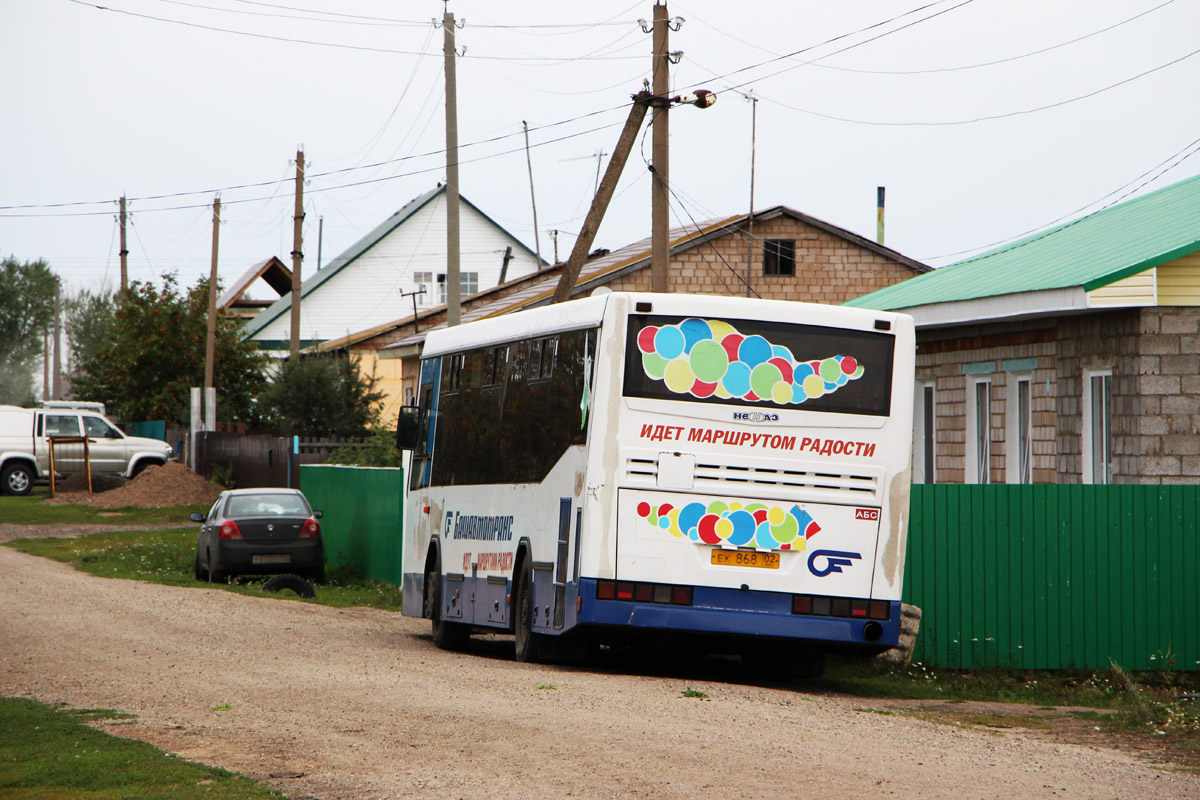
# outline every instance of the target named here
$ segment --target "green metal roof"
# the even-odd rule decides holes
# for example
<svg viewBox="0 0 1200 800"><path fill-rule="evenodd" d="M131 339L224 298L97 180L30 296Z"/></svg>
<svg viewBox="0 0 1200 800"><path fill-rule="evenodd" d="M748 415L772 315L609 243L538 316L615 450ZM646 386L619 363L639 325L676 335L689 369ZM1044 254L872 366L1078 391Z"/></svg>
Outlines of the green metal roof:
<svg viewBox="0 0 1200 800"><path fill-rule="evenodd" d="M1008 294L1075 287L1089 291L1200 250L1200 175L1018 241L849 301L844 305L882 310L895 310L936 303L962 301Z"/></svg>
<svg viewBox="0 0 1200 800"><path fill-rule="evenodd" d="M442 193L446 192L446 186L439 184L436 188L416 197L340 254L326 266L302 282L300 298L306 297L328 280L362 255ZM249 339L276 319L286 313L290 313L291 292L285 294L276 302L243 325L241 338ZM511 239L523 250L533 257L535 253L461 194L459 201L469 207ZM539 264L539 269L546 264L543 259Z"/></svg>

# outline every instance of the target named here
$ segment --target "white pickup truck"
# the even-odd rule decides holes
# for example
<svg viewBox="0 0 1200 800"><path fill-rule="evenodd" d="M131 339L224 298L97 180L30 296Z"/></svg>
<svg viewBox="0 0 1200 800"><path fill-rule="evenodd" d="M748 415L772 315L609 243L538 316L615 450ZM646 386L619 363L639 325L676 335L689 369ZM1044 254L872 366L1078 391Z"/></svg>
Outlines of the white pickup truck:
<svg viewBox="0 0 1200 800"><path fill-rule="evenodd" d="M0 493L18 495L29 494L35 482L49 478L49 437L87 437L89 462L93 473L106 473L132 478L147 466L163 464L174 457L171 445L156 439L127 436L97 411L90 408L67 408L61 407L32 409L0 405ZM83 448L81 444L55 448L55 470L58 475L83 471Z"/></svg>

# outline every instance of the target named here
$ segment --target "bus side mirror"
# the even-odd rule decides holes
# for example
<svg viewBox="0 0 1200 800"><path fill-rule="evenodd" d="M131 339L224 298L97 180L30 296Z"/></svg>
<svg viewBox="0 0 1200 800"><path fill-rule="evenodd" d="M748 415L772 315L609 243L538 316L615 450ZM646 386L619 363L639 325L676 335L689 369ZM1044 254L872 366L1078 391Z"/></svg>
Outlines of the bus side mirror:
<svg viewBox="0 0 1200 800"><path fill-rule="evenodd" d="M402 450L417 450L419 428L420 410L419 406L403 406L400 410L396 440L396 448Z"/></svg>

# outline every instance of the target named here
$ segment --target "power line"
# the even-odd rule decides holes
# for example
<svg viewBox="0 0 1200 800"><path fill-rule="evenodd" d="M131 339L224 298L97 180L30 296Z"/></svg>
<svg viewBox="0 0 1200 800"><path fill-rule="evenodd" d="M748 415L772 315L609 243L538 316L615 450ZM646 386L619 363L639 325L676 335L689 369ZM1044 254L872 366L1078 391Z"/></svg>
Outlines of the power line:
<svg viewBox="0 0 1200 800"><path fill-rule="evenodd" d="M233 0L236 2L258 6L323 15L414 26L429 25L429 21L406 20L382 17L350 14L261 2L254 0ZM533 24L521 25L496 25L492 24L478 25L472 25L471 27L522 29L531 28L576 28L585 29L609 25L619 25L628 24L632 21L615 21L615 17L605 21L590 23ZM635 5L616 16L628 13Z"/></svg>
<svg viewBox="0 0 1200 800"><path fill-rule="evenodd" d="M276 185L280 181L262 181L221 187L127 198L131 202L171 199L199 194L209 194ZM373 169L395 163L445 154L445 147L416 155L411 155L368 164L309 174L307 178L311 180L359 170ZM0 206L0 211L70 207L88 205L108 205L115 202L111 198L97 201L77 201L42 204L19 204ZM550 129L621 109L627 107L623 105L605 108L566 119L529 128L531 132ZM522 130L460 145L460 149L488 144L523 135ZM607 125L577 134L533 144L536 147L611 127ZM70 216L69 214L55 215L28 215L0 214L0 216ZM228 203L245 201L228 200L223 202ZM463 163L470 163L481 159L474 159ZM110 212L89 212L93 214Z"/></svg>
<svg viewBox="0 0 1200 800"><path fill-rule="evenodd" d="M864 125L896 127L937 127L962 125L1026 115L1063 106L1093 97L1179 63L1200 53L1200 48L1178 58L1112 84L1078 96L1033 108L960 120L938 121L880 121L855 119L837 116L802 108L759 94L760 98L794 111L831 120Z"/></svg>
<svg viewBox="0 0 1200 800"><path fill-rule="evenodd" d="M67 0L70 2L103 11L109 11L138 18L234 35L284 42L343 49L390 54L434 57L442 58L441 54L432 54L363 45L356 45L280 36L232 29L166 17L157 16L97 4L83 0ZM520 62L525 61L558 62L578 60L572 57L530 57L476 56L481 59L490 60ZM628 60L640 56L592 56L588 60Z"/></svg>
<svg viewBox="0 0 1200 800"><path fill-rule="evenodd" d="M924 262L985 250L1022 239L1072 217L1090 207L1126 189L1155 170L1174 160L1174 163L1170 164L1151 177L1098 209L1063 226L1047 230L1040 236L1017 242L1010 248L996 252L1005 252L1040 240L1050 234L1075 225L1117 204L1177 167L1200 150L1200 138L1197 138L1170 156L1116 189L1089 203L1052 221L1038 226L1025 232L999 240L993 243L955 252L920 258Z"/></svg>
<svg viewBox="0 0 1200 800"><path fill-rule="evenodd" d="M799 66L812 66L824 69L854 73L884 75L918 75L962 71L998 65L1025 59L1077 43L1123 26L1174 3L1177 0L1168 0L1160 4L1119 22L1063 42L1022 54L975 64L917 70L876 70L847 67L818 63L829 55L799 63ZM702 20L697 20L727 37L749 47L777 56L778 54L734 36L723 28L712 25ZM695 17L689 13L690 19ZM786 59L790 56L780 56Z"/></svg>
<svg viewBox="0 0 1200 800"><path fill-rule="evenodd" d="M320 193L358 186L367 185L444 170L444 165L440 164L435 166L410 172L334 185L309 190L314 193ZM38 214L34 213L0 214L0 218L68 217L81 216L94 216L113 213L105 209L104 211L72 212L57 214ZM587 135L618 126L624 123L613 122L590 129L535 143L531 147L539 147ZM469 164L513 154L525 152L523 146L506 151L460 160L459 164ZM145 209L141 213L182 210L208 207L207 203ZM268 197L247 198L222 200L223 205L261 201L272 199ZM140 199L161 199L196 194L201 192L186 192ZM356 167L309 176L309 180L321 177L346 172ZM259 186L268 184L250 184L249 186Z"/></svg>

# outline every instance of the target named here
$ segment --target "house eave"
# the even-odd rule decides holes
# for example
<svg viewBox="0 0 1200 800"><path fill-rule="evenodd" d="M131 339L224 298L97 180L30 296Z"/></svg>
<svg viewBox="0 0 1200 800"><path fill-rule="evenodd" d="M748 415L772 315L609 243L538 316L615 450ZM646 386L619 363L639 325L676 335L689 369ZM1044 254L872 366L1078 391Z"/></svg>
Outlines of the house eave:
<svg viewBox="0 0 1200 800"><path fill-rule="evenodd" d="M1056 289L1026 292L892 309L913 316L917 328L934 328L979 323L1022 320L1085 312L1090 310L1086 293L1082 287L1076 286Z"/></svg>

